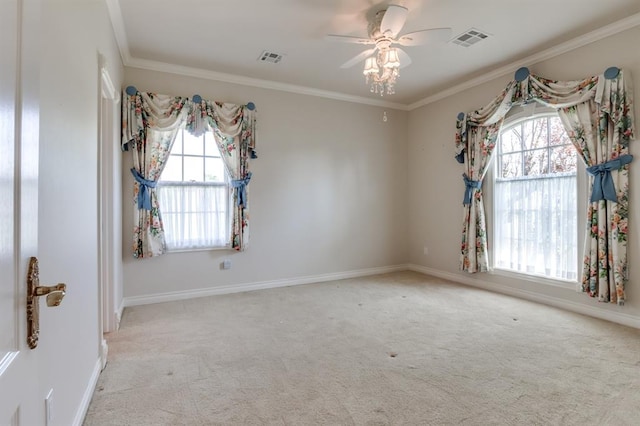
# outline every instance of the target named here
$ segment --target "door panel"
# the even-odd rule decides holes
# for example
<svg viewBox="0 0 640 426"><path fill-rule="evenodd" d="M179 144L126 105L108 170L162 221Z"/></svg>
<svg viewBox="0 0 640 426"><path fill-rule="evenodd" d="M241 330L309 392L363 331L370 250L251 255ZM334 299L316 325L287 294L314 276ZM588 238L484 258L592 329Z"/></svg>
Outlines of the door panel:
<svg viewBox="0 0 640 426"><path fill-rule="evenodd" d="M31 68L37 60L37 27L32 20L38 17L36 0L0 0L0 274L0 425L22 425L35 426L44 424L42 405L38 394L37 377L38 370L37 353L28 348L26 338L26 275L29 256L37 255L38 134L39 122L37 91L39 79L38 68Z"/></svg>
<svg viewBox="0 0 640 426"><path fill-rule="evenodd" d="M15 89L16 81L17 37L17 1L0 0L2 7L0 14L0 85L0 325L0 359L8 363L8 357L11 352L17 350L17 324L14 303L16 299L14 255L14 187L15 155L14 151L15 129ZM0 367L4 364L0 361Z"/></svg>

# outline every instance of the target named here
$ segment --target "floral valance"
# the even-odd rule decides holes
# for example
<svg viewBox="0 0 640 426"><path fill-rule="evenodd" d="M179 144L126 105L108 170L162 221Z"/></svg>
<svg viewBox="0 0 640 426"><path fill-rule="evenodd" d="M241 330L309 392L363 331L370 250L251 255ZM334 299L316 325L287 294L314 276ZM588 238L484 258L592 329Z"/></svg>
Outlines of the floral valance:
<svg viewBox="0 0 640 426"><path fill-rule="evenodd" d="M469 113L459 115L456 124L456 133L455 154L458 161L463 163L465 153L467 130L468 126L487 126L501 122L513 105L526 103L535 101L543 105L558 109L571 107L593 99L595 103L600 105L601 112L608 114L613 125L629 138L632 133L633 125L633 114L630 115L631 91L621 69L616 79L607 79L602 75L592 76L578 81L556 81L533 75L530 75L522 81L511 81L498 97L483 108Z"/></svg>
<svg viewBox="0 0 640 426"><path fill-rule="evenodd" d="M145 129L150 128L157 131L168 131L181 126L186 123L185 128L191 133L197 136L210 129L218 136L229 138L238 138L252 150L255 149L255 109L250 108L246 105L240 105L204 100L195 102L189 98L144 92L138 92L134 95L123 96L122 121L122 143L123 149L129 142L143 140Z"/></svg>

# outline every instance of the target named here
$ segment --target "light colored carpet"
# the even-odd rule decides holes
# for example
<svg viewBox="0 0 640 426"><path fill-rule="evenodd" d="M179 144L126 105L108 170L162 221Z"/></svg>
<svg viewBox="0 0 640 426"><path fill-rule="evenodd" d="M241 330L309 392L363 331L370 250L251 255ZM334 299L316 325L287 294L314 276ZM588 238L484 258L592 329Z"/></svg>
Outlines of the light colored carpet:
<svg viewBox="0 0 640 426"><path fill-rule="evenodd" d="M84 425L424 425L640 425L640 331L514 298L462 286L408 271L371 277L126 308L120 331L109 337L109 363L100 378Z"/></svg>

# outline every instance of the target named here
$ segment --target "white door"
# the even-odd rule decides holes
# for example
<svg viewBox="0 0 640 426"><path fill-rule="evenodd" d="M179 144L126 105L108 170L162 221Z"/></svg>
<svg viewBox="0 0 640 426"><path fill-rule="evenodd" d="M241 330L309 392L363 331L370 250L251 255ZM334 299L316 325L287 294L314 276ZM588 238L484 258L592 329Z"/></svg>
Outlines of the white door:
<svg viewBox="0 0 640 426"><path fill-rule="evenodd" d="M31 0L0 0L0 425L44 425L44 403L38 396L38 373L37 350L30 350L27 344L26 317L26 279L29 256L37 256L38 140L38 124L39 120L37 91L38 83L37 51L37 27L33 25L38 16L39 2Z"/></svg>

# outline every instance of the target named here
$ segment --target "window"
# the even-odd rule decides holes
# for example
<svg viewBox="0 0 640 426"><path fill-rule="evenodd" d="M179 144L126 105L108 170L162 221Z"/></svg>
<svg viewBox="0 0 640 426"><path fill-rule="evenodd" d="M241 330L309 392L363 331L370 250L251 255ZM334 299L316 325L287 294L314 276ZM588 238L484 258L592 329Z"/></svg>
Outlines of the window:
<svg viewBox="0 0 640 426"><path fill-rule="evenodd" d="M224 247L229 245L230 231L229 202L230 204L229 179L212 132L207 132L198 138L181 128L178 133L165 167L159 180L158 193L168 250L182 250Z"/></svg>
<svg viewBox="0 0 640 426"><path fill-rule="evenodd" d="M499 269L506 269L526 274L539 275L550 278L576 281L577 277L577 155L558 116L554 115L539 115L507 125L502 130L498 141L494 175L494 266Z"/></svg>

